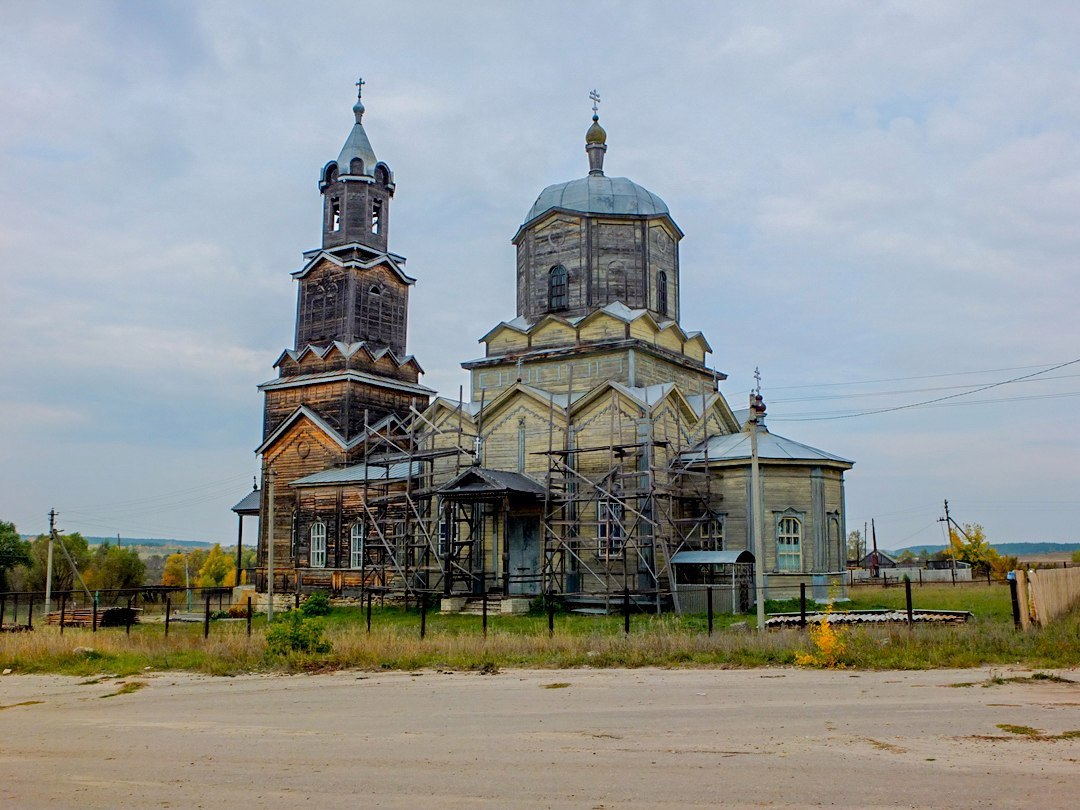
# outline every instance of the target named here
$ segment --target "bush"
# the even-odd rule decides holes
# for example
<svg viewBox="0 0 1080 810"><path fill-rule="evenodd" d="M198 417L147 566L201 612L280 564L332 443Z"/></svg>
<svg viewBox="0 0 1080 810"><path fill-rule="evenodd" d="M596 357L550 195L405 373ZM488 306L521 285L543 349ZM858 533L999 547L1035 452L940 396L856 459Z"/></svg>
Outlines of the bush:
<svg viewBox="0 0 1080 810"><path fill-rule="evenodd" d="M321 591L311 594L305 602L299 608L300 613L306 617L323 616L329 613L330 609L330 605L328 593Z"/></svg>
<svg viewBox="0 0 1080 810"><path fill-rule="evenodd" d="M315 622L305 618L297 611L289 611L267 631L266 638L269 651L274 654L285 655L294 652L323 654L331 652L332 645L323 638L323 628Z"/></svg>

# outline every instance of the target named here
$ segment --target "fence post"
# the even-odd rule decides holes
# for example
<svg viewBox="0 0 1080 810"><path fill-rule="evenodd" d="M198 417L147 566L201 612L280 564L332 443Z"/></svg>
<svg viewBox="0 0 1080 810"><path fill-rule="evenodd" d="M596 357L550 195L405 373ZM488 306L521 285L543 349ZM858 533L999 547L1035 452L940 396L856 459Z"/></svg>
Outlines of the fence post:
<svg viewBox="0 0 1080 810"><path fill-rule="evenodd" d="M913 609L911 583L910 578L905 578L905 593L907 617L907 621L909 630L913 628Z"/></svg>
<svg viewBox="0 0 1080 810"><path fill-rule="evenodd" d="M711 584L706 586L707 614L707 621L708 635L710 638L713 634L714 626L714 614L713 591L713 587Z"/></svg>
<svg viewBox="0 0 1080 810"><path fill-rule="evenodd" d="M132 599L130 596L127 603L126 624L126 635L130 635L130 630L131 628L133 611L132 604Z"/></svg>
<svg viewBox="0 0 1080 810"><path fill-rule="evenodd" d="M919 582L920 588L923 584L923 574L922 569L919 569Z"/></svg>
<svg viewBox="0 0 1080 810"><path fill-rule="evenodd" d="M986 572L986 577L988 586L992 585L991 580L991 571L989 567L987 567Z"/></svg>
<svg viewBox="0 0 1080 810"><path fill-rule="evenodd" d="M623 602L624 626L624 634L628 636L630 632L630 593L628 587L624 587Z"/></svg>
<svg viewBox="0 0 1080 810"><path fill-rule="evenodd" d="M211 594L207 593L205 597L204 624L204 639L207 639L209 634L210 618L210 606Z"/></svg>
<svg viewBox="0 0 1080 810"><path fill-rule="evenodd" d="M169 633L169 627L171 615L171 596L167 596L166 599L165 622L165 637L168 637Z"/></svg>
<svg viewBox="0 0 1080 810"><path fill-rule="evenodd" d="M419 600L420 604L420 637L423 641L426 635L427 605L427 592L421 592Z"/></svg>
<svg viewBox="0 0 1080 810"><path fill-rule="evenodd" d="M545 595L546 609L547 615L549 636L554 636L554 623L555 609L553 589L549 588L549 590Z"/></svg>
<svg viewBox="0 0 1080 810"><path fill-rule="evenodd" d="M485 586L482 596L482 630L484 638L486 639L488 630L488 594Z"/></svg>
<svg viewBox="0 0 1080 810"><path fill-rule="evenodd" d="M806 629L806 586L805 582L800 582L800 629Z"/></svg>
<svg viewBox="0 0 1080 810"><path fill-rule="evenodd" d="M31 593L29 600L28 614L27 619L27 628L32 631L33 628L33 615L34 599L34 595Z"/></svg>
<svg viewBox="0 0 1080 810"><path fill-rule="evenodd" d="M96 632L98 624L98 607L99 595L96 590L93 596L92 623L92 632Z"/></svg>
<svg viewBox="0 0 1080 810"><path fill-rule="evenodd" d="M299 609L300 605L300 593L298 589L294 595L294 609Z"/></svg>
<svg viewBox="0 0 1080 810"><path fill-rule="evenodd" d="M12 620L13 626L18 626L18 611L19 605L18 592L13 595L13 615Z"/></svg>
<svg viewBox="0 0 1080 810"><path fill-rule="evenodd" d="M366 630L369 635L371 631L372 609L372 602L373 596L371 591L369 590L367 594L366 619Z"/></svg>
<svg viewBox="0 0 1080 810"><path fill-rule="evenodd" d="M1021 625L1020 608L1018 596L1018 589L1015 574L1015 572L1011 572L1008 581L1010 592L1013 620L1015 629L1021 629Z"/></svg>
<svg viewBox="0 0 1080 810"><path fill-rule="evenodd" d="M67 593L61 594L60 619L60 635L64 635L64 626L66 610Z"/></svg>
<svg viewBox="0 0 1080 810"><path fill-rule="evenodd" d="M3 622L6 605L6 598L7 594L0 594L0 628L4 627L3 626Z"/></svg>
<svg viewBox="0 0 1080 810"><path fill-rule="evenodd" d="M251 637L252 631L252 619L253 615L252 604L252 598L249 594L247 598L246 623L246 628L247 636Z"/></svg>

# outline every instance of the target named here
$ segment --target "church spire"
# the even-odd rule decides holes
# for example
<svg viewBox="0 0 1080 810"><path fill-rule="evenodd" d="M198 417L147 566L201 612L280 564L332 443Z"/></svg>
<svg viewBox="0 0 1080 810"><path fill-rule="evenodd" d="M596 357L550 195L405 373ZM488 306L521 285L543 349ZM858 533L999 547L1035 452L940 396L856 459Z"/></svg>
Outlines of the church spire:
<svg viewBox="0 0 1080 810"><path fill-rule="evenodd" d="M602 176L604 155L606 151L606 131L599 125L598 110L598 104L601 98L594 88L589 94L589 98L593 103L592 107L593 111L592 124L586 134L586 150L588 155L590 168L589 175Z"/></svg>
<svg viewBox="0 0 1080 810"><path fill-rule="evenodd" d="M362 99L362 92L365 81L361 77L356 81L357 99L353 106L354 124L336 159L328 163L322 170L319 187L324 199L323 249L356 244L381 252L386 252L388 243L389 202L394 193L393 176L389 166L377 159L362 122L365 109Z"/></svg>

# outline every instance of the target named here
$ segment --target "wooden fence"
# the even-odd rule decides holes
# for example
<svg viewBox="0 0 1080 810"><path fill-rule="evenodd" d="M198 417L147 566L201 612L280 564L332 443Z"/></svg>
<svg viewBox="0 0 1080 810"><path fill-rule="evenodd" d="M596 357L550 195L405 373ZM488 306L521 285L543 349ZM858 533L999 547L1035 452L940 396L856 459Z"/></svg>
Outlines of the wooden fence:
<svg viewBox="0 0 1080 810"><path fill-rule="evenodd" d="M1069 612L1080 600L1080 568L1020 570L1015 572L1021 626L1026 628L1033 624L1045 626L1057 618Z"/></svg>

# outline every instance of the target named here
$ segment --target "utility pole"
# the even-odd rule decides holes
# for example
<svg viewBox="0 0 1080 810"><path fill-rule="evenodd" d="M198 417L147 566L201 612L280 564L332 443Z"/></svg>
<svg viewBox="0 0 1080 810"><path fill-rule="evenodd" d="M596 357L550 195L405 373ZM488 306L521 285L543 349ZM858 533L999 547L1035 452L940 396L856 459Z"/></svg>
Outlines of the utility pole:
<svg viewBox="0 0 1080 810"><path fill-rule="evenodd" d="M274 483L275 472L271 467L267 472L267 484L266 482L268 504L267 537L267 560L268 582L267 595L268 599L267 614L268 623L273 622L274 602Z"/></svg>
<svg viewBox="0 0 1080 810"><path fill-rule="evenodd" d="M765 412L765 406L759 392L750 395L750 417L749 421L751 445L751 503L755 548L756 610L758 631L765 632L765 595L764 570L765 566L764 553L765 547L763 533L760 474L758 452L758 422Z"/></svg>
<svg viewBox="0 0 1080 810"><path fill-rule="evenodd" d="M952 542L952 536L951 529L953 522L949 513L949 507L947 499L944 499L945 520L947 531L948 545L951 563L951 571L954 584L956 580L956 558L955 549Z"/></svg>
<svg viewBox="0 0 1080 810"><path fill-rule="evenodd" d="M45 610L47 614L50 609L51 602L53 563L53 546L56 534L55 523L56 513L55 509L51 509L49 513L49 536L47 556L47 566L45 588Z"/></svg>
<svg viewBox="0 0 1080 810"><path fill-rule="evenodd" d="M871 534L873 546L873 551L871 559L871 577L878 577L879 563L879 558L876 540L876 529L874 523L874 518L871 521Z"/></svg>

